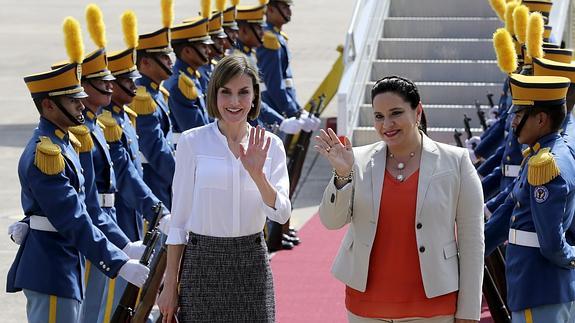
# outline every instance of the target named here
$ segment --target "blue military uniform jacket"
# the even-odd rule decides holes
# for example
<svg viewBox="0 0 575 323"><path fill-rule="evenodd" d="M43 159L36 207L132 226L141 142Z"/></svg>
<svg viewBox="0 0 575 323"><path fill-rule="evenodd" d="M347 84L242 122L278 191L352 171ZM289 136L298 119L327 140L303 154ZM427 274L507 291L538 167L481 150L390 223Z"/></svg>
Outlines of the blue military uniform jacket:
<svg viewBox="0 0 575 323"><path fill-rule="evenodd" d="M207 93L208 89L208 84L214 69L217 64L218 60L214 59L211 59L209 63L202 66L198 69L199 75L200 73L199 81L202 91L203 94Z"/></svg>
<svg viewBox="0 0 575 323"><path fill-rule="evenodd" d="M149 222L153 222L155 215L152 208L160 201L143 180L142 175L142 168L136 131L131 120L136 120L136 115L134 111L129 111L131 116L123 109L113 103L104 109L110 112L115 120L122 130L121 139L108 143L110 146L110 153L113 161L119 188L115 202L117 213L118 224L127 235L131 241L136 241L142 239L143 225L143 218L146 218Z"/></svg>
<svg viewBox="0 0 575 323"><path fill-rule="evenodd" d="M142 159L144 175L144 180L155 195L167 206L171 206L171 188L175 167L175 160L173 152L173 146L171 142L171 124L168 107L164 94L160 89L159 85L152 81L144 75L136 81L138 88L136 97L130 106L137 114L137 131L139 147L142 154Z"/></svg>
<svg viewBox="0 0 575 323"><path fill-rule="evenodd" d="M98 201L98 194L111 193L116 193L116 179L107 145L101 128L97 123L96 116L88 110L84 110L85 120L83 127L87 127L90 132L87 136L89 136L93 143L92 149L88 151L80 151L79 156L85 180L85 188L86 196L85 203L89 214L94 224L105 234L107 238L119 248L123 249L129 241L128 237L123 232L116 222L116 210L112 207L102 208Z"/></svg>
<svg viewBox="0 0 575 323"><path fill-rule="evenodd" d="M495 195L499 192L504 190L507 186L511 185L518 174L518 170L523 159L522 150L522 145L517 140L517 138L513 131L509 131L503 146L499 148L503 150L500 165L493 169L491 173L482 180L484 195L488 197Z"/></svg>
<svg viewBox="0 0 575 323"><path fill-rule="evenodd" d="M474 151L476 155L486 159L489 158L502 143L505 138L505 131L510 128L510 124L511 120L508 118L509 114L508 112L511 106L511 97L508 90L508 80L504 83L503 92L499 104L499 119L481 135L481 141Z"/></svg>
<svg viewBox="0 0 575 323"><path fill-rule="evenodd" d="M510 243L506 250L506 272L509 307L513 312L544 305L563 303L575 300L575 248L567 243L565 234L572 222L575 209L575 167L572 152L558 133L552 133L541 138L525 158L521 172L504 203L499 207L487 223L485 229L486 254L490 254L494 249L508 238L509 228L536 233L541 248L522 246ZM529 176L530 170L538 159L539 166L554 163L560 174L555 177L537 176L535 169ZM550 153L545 154L545 149L550 149ZM549 167L545 171L549 174Z"/></svg>
<svg viewBox="0 0 575 323"><path fill-rule="evenodd" d="M176 59L172 76L164 82L164 87L169 91L169 106L174 133L182 133L183 131L205 125L211 122L207 112L207 109L204 98L204 90L199 81L199 73L195 71L180 59Z"/></svg>
<svg viewBox="0 0 575 323"><path fill-rule="evenodd" d="M253 126L259 125L263 127L269 128L275 124L280 125L284 118L266 102L262 99L260 106L260 113L257 119L249 123ZM236 43L237 46L234 53L238 54L242 54L246 56L256 67L257 65L257 60L255 55L254 50L244 45L238 40Z"/></svg>
<svg viewBox="0 0 575 323"><path fill-rule="evenodd" d="M286 35L277 28L268 23L264 29L264 37L263 46L258 47L256 51L257 55L257 62L266 87L265 91L262 90L262 99L283 116L290 117L295 116L301 108L298 103L295 89L293 86L293 76L290 65L291 56L287 44Z"/></svg>
<svg viewBox="0 0 575 323"><path fill-rule="evenodd" d="M7 282L7 292L15 292L26 288L40 293L75 299L81 301L83 297L84 256L109 277L114 278L120 269L128 260L126 254L109 242L101 231L94 226L87 212L84 202L85 197L84 180L80 161L69 140L68 135L45 119L41 117L39 125L25 148L18 165L19 178L22 190L21 199L25 216L45 216L58 232L50 232L31 229L20 246L15 260L8 273ZM61 154L49 156L57 159L63 156L63 170L53 175L47 175L35 164L38 143L42 137L47 137L55 145L61 149ZM54 152L55 146L49 145Z"/></svg>

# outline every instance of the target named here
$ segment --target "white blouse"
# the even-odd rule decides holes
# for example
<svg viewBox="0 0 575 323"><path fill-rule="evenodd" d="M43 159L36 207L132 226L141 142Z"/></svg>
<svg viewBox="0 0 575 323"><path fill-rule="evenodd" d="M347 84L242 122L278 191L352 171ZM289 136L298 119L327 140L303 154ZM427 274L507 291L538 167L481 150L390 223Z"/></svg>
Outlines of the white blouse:
<svg viewBox="0 0 575 323"><path fill-rule="evenodd" d="M283 224L289 219L291 212L291 203L289 199L289 183L285 153L282 141L276 136L266 131L265 137L272 137L264 167L264 172L269 182L276 190L275 209L265 204L256 185L240 161L232 154L225 137L220 131L215 121L207 125L185 131L179 141L176 156L176 166L173 184L172 216L166 244L187 244L188 232L209 236L224 237L236 237L254 234L262 231L267 218Z"/></svg>

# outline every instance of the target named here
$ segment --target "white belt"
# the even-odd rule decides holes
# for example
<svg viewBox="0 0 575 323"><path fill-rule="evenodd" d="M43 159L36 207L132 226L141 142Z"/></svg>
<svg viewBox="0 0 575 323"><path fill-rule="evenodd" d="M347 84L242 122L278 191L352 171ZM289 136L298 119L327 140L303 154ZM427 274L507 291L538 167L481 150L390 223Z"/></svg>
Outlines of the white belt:
<svg viewBox="0 0 575 323"><path fill-rule="evenodd" d="M31 216L30 217L30 228L34 230L43 231L54 232L58 232L55 228L50 222L47 217L41 216L33 215Z"/></svg>
<svg viewBox="0 0 575 323"><path fill-rule="evenodd" d="M101 208L107 208L114 207L115 199L115 194L113 193L107 193L105 194L98 194L98 202Z"/></svg>
<svg viewBox="0 0 575 323"><path fill-rule="evenodd" d="M177 144L182 134L182 133L173 132L172 135L172 142L175 146Z"/></svg>
<svg viewBox="0 0 575 323"><path fill-rule="evenodd" d="M511 244L528 247L539 248L540 246L538 238L536 232L532 232L513 229L510 229L509 233L508 242Z"/></svg>
<svg viewBox="0 0 575 323"><path fill-rule="evenodd" d="M142 152L139 152L141 159L141 163L143 164L147 164L149 163L147 159Z"/></svg>
<svg viewBox="0 0 575 323"><path fill-rule="evenodd" d="M292 88L294 87L294 83L293 78L287 78L283 80L283 85L285 85L285 88Z"/></svg>
<svg viewBox="0 0 575 323"><path fill-rule="evenodd" d="M520 165L504 165L503 169L502 170L503 176L507 177L511 177L515 178L519 176L519 174L521 167Z"/></svg>

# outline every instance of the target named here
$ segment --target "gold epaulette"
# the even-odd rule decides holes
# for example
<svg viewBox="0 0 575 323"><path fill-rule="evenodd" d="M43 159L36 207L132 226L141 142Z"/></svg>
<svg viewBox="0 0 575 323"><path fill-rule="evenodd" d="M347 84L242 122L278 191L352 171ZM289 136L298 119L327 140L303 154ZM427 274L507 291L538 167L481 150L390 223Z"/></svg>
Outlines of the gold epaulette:
<svg viewBox="0 0 575 323"><path fill-rule="evenodd" d="M265 31L263 35L263 46L268 49L275 50L280 49L281 45L276 34L270 31Z"/></svg>
<svg viewBox="0 0 575 323"><path fill-rule="evenodd" d="M537 154L531 157L528 162L528 181L532 186L536 186L543 185L548 183L560 175L560 170L557 165L553 155L550 153L550 148L546 147L539 150Z"/></svg>
<svg viewBox="0 0 575 323"><path fill-rule="evenodd" d="M193 80L183 73L180 73L180 75L178 79L178 87L183 95L188 99L191 100L195 100L198 96L198 92Z"/></svg>
<svg viewBox="0 0 575 323"><path fill-rule="evenodd" d="M79 154L81 151L82 145L80 140L71 132L69 132L69 140L71 143L76 153Z"/></svg>
<svg viewBox="0 0 575 323"><path fill-rule="evenodd" d="M138 86L137 88L136 95L130 106L138 115L147 115L151 114L155 112L157 108L157 104L149 93L144 86Z"/></svg>
<svg viewBox="0 0 575 323"><path fill-rule="evenodd" d="M72 136L73 135L75 139L77 139L81 146L76 151L80 153L90 152L93 148L94 145L92 137L90 133L90 129L85 125L80 125L78 126L70 127L69 130ZM70 141L74 144L73 139Z"/></svg>
<svg viewBox="0 0 575 323"><path fill-rule="evenodd" d="M162 94L166 103L168 103L169 97L170 97L170 93L163 85L163 83L162 83L159 88L159 90Z"/></svg>
<svg viewBox="0 0 575 323"><path fill-rule="evenodd" d="M47 175L55 175L60 173L64 171L65 165L64 157L61 153L61 148L57 145L52 142L49 137L42 136L39 143L37 144L35 153L34 164L41 172Z"/></svg>
<svg viewBox="0 0 575 323"><path fill-rule="evenodd" d="M138 115L135 111L131 109L127 106L124 106L124 110L128 116L133 127L135 128L136 126L136 120Z"/></svg>
<svg viewBox="0 0 575 323"><path fill-rule="evenodd" d="M103 110L102 114L98 115L98 120L105 126L103 130L106 141L110 143L112 142L116 142L120 140L123 133L123 131L121 127L111 114L111 112L107 110Z"/></svg>

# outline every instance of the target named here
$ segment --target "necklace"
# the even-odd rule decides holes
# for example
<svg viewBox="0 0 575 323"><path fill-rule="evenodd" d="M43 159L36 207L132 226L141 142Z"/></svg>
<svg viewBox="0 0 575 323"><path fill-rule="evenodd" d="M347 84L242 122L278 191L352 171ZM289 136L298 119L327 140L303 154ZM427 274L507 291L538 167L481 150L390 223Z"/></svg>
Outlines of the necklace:
<svg viewBox="0 0 575 323"><path fill-rule="evenodd" d="M397 180L401 182L403 182L405 179L404 172L403 172L405 168L407 163L415 156L415 152L410 152L408 161L402 162L401 162L395 159L395 157L391 152L389 155L390 158L397 162L397 164L395 168L397 169L399 173L396 177Z"/></svg>

